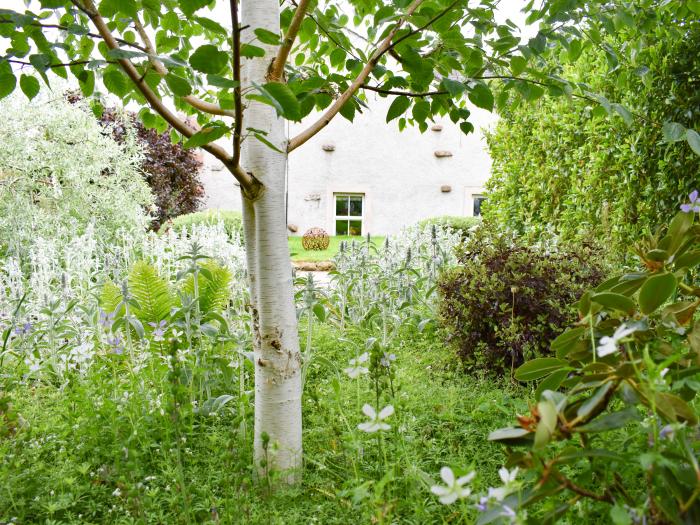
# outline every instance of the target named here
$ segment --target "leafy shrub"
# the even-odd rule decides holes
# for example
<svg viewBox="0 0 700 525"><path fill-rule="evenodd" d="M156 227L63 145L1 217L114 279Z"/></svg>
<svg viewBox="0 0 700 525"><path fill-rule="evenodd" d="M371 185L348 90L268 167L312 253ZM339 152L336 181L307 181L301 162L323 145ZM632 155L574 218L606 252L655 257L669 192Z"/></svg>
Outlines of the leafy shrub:
<svg viewBox="0 0 700 525"><path fill-rule="evenodd" d="M133 133L126 133L120 143L116 141L101 127L84 103L71 104L62 97L30 102L18 97L9 97L0 104L4 116L0 121L0 250L23 256L30 248L39 246L39 239L67 240L90 230L104 242L116 239L120 230L127 234L144 231L150 219L145 210L151 206L153 197L139 169L143 156Z"/></svg>
<svg viewBox="0 0 700 525"><path fill-rule="evenodd" d="M548 342L566 326L576 319L575 308L570 306L586 288L603 280L603 269L597 250L585 245L558 246L554 244L528 246L513 236L496 234L492 228L483 225L457 251L458 265L444 272L439 281L440 300L440 317L450 333L449 339L457 348L459 355L469 368L497 373L516 367L526 359L549 354Z"/></svg>
<svg viewBox="0 0 700 525"><path fill-rule="evenodd" d="M451 228L462 235L462 237L466 237L473 228L481 223L481 219L478 217L460 216L439 216L422 220L418 223L418 227L421 229L434 225L444 228L446 227Z"/></svg>
<svg viewBox="0 0 700 525"><path fill-rule="evenodd" d="M243 233L242 216L240 212L227 210L214 210L212 209L179 216L173 219L164 225L165 228L179 231L186 227L190 228L201 225L213 225L221 222L230 238L236 236L243 238Z"/></svg>
<svg viewBox="0 0 700 525"><path fill-rule="evenodd" d="M202 165L194 150L184 148L181 143L172 144L169 132L160 133L154 129L147 129L134 113L120 112L113 109L107 109L101 114L100 122L109 127L114 138L120 143L124 141L131 128L143 150L143 157L141 168L154 194L157 211L153 226L156 229L166 221L178 216L194 212L200 207L205 192L198 175Z"/></svg>
<svg viewBox="0 0 700 525"><path fill-rule="evenodd" d="M693 271L700 263L700 228L692 213L678 213L662 236L650 237L636 249L645 271L616 276L584 294L578 303L579 322L551 342L551 351L556 357L541 358L525 363L514 375L521 380L540 380L531 414L518 417L518 426L494 431L489 438L517 448L509 453L511 465L525 469L531 483L489 511L496 515L505 504L516 511L544 498L548 516L538 516L537 523L551 523L568 511L574 501L590 513L601 506L615 523L700 523L700 470L697 457L699 408L696 400L700 385L700 319L696 313L700 303L700 284Z"/></svg>
<svg viewBox="0 0 700 525"><path fill-rule="evenodd" d="M700 23L690 24L681 34L670 32L653 36L634 62L645 65L632 72L623 68L613 74L609 71L608 50L629 44L608 39L603 44L586 50L576 63L563 66L566 75L586 82L588 91L606 96L601 106L584 99L542 98L534 105L526 104L503 112L494 132L487 137L493 163L492 176L488 184L489 200L484 203L484 215L520 232L533 232L534 236L549 229L564 238L602 238L616 252L626 254L630 243L653 230L661 217L668 216L678 208L678 195L687 194L696 184L700 166L700 156L693 152L685 140L667 143L663 140L668 134L659 123L673 120L689 128L700 129L700 94L695 73L700 69ZM630 126L620 117L606 117L604 106L622 103L640 117Z"/></svg>

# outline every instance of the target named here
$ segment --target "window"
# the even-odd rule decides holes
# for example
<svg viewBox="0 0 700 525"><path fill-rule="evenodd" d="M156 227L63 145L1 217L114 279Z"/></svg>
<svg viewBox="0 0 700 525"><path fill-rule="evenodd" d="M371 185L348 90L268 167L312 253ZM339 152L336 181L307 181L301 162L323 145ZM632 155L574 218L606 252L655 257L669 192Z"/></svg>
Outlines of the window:
<svg viewBox="0 0 700 525"><path fill-rule="evenodd" d="M472 196L473 204L473 216L476 217L481 216L481 208L482 204L486 199L487 198L481 195L474 195Z"/></svg>
<svg viewBox="0 0 700 525"><path fill-rule="evenodd" d="M364 195L360 194L335 194L335 235L341 235L360 236L362 233L364 202Z"/></svg>

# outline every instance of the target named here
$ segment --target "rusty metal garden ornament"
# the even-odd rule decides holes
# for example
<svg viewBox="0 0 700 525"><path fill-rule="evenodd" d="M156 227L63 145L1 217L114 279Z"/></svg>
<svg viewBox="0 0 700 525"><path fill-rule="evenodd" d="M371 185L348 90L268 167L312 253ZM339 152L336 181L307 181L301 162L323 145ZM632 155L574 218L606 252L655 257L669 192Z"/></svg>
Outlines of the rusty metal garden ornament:
<svg viewBox="0 0 700 525"><path fill-rule="evenodd" d="M305 232L302 239L302 245L305 250L310 251L321 251L325 250L329 247L330 239L328 234L323 228L313 227Z"/></svg>

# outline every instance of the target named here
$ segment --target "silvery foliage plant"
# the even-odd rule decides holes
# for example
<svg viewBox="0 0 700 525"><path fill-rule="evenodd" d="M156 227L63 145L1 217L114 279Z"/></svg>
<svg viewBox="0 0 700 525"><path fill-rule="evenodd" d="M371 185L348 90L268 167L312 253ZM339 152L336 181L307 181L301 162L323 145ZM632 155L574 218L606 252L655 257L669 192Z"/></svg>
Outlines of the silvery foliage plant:
<svg viewBox="0 0 700 525"><path fill-rule="evenodd" d="M245 251L239 239L228 236L222 223L188 228L159 234L152 232L135 235L125 230L120 231L120 237L113 243L100 238L92 226L87 227L85 233L67 240L39 238L30 246L24 259L11 254L0 259L0 359L5 362L12 360L25 364L30 374L40 376L45 370L62 379L71 369L86 373L95 352L121 353L126 342L125 335L110 332L110 313L100 310L98 299L105 282L126 283L129 271L137 261L146 261L158 269L159 274L172 279L187 266L182 257L196 241L202 251L231 272L230 295L233 299L231 316L239 322L244 316L247 293L245 273ZM136 357L140 359L143 348L138 341L133 341Z"/></svg>
<svg viewBox="0 0 700 525"><path fill-rule="evenodd" d="M143 153L133 133L127 133L123 143L118 143L112 137L109 129L101 126L84 102L70 103L59 88L49 96L28 101L23 96L11 96L0 102L3 118L0 124L0 235L2 250L23 258L29 246L36 246L38 238L69 240L85 232L91 224L100 239L115 239L118 230L125 229L135 233L144 231L150 220L147 210L152 209L153 199L150 189L139 169Z"/></svg>
<svg viewBox="0 0 700 525"><path fill-rule="evenodd" d="M348 324L364 324L377 327L381 332L381 342L385 345L395 334L398 327L405 323L412 323L421 329L433 319L426 316L426 312L433 312L436 299L435 284L441 269L455 263L454 248L461 242L461 236L449 228L429 227L409 227L396 236L387 238L381 246L377 246L368 240L344 242L335 260L336 269L332 274L333 279L331 299L333 316L343 329Z"/></svg>

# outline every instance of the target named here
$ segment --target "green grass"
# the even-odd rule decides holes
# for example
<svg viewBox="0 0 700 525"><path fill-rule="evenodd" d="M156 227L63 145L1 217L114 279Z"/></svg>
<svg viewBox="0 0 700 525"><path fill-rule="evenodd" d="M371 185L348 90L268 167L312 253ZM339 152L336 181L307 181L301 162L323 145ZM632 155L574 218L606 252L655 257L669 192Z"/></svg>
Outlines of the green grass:
<svg viewBox="0 0 700 525"><path fill-rule="evenodd" d="M440 467L448 464L458 472L477 469L476 491L498 483L497 470L505 461L504 447L487 441L488 432L513 421L513 414L526 412L525 392L504 383L468 377L456 369L453 351L444 347L442 334L405 331L387 349L396 355L395 397L384 394L381 405L392 403L397 411L391 418L392 429L381 436L362 433L356 427L364 418L360 409L364 403L376 404L368 375L353 381L342 372L349 359L362 352L370 332L354 328L343 335L330 325L318 325L313 338L314 357L308 373L303 401L305 460L304 481L300 487L269 493L264 482L256 481L251 474L252 401L234 401L216 417L196 417L184 424L179 439L168 411L168 375L141 371L140 377L107 373L62 386L19 387L12 390L13 405L27 423L15 436L0 440L0 523L17 516L17 523L88 524L212 523L231 524L345 524L349 523L474 524L477 512L466 502L443 507L430 492L430 485L438 481ZM153 408L153 400L141 381L152 382L163 395L164 414Z"/></svg>
<svg viewBox="0 0 700 525"><path fill-rule="evenodd" d="M321 251L307 251L302 247L302 236L289 237L289 245L290 253L293 261L309 261L313 262L324 261L330 261L338 252L341 241L347 241L366 242L366 237L356 236L334 236L330 237L330 241L328 249ZM376 246L381 246L385 240L384 236L371 237L372 243Z"/></svg>

